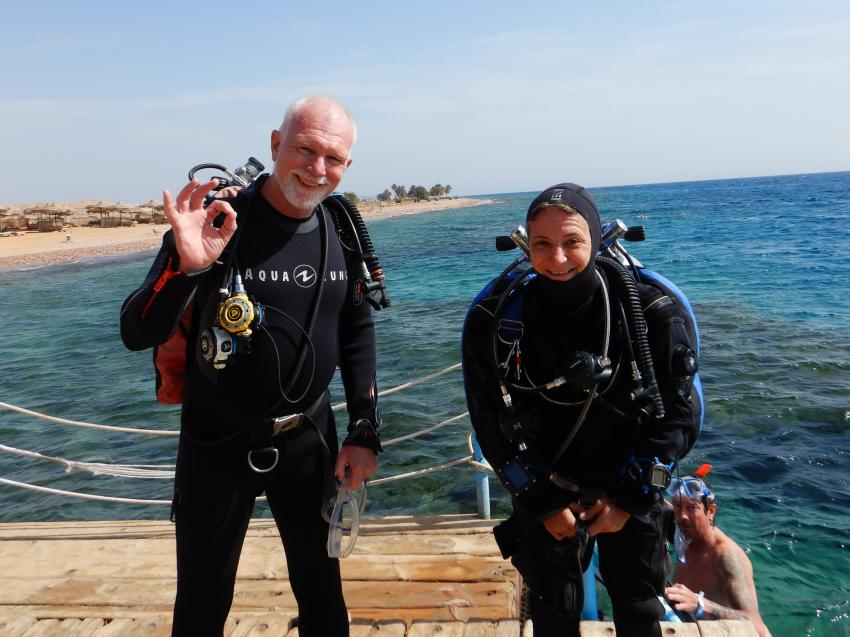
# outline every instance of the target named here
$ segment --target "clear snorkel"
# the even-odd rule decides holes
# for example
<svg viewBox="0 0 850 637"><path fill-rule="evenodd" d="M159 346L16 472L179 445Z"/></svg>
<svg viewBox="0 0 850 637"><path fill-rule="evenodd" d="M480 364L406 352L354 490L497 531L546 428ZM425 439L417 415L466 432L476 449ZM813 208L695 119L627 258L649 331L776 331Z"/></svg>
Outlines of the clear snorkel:
<svg viewBox="0 0 850 637"><path fill-rule="evenodd" d="M357 490L351 490L349 478L347 477L340 485L333 506L329 521L330 524L327 543L327 553L330 558L344 559L352 553L358 535L360 520L365 508L367 497L365 481Z"/></svg>

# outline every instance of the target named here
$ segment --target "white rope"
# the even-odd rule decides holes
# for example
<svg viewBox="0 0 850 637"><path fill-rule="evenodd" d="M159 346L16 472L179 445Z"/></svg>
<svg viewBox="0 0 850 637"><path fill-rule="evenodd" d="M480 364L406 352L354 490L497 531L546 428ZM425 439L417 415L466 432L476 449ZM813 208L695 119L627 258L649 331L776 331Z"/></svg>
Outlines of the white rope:
<svg viewBox="0 0 850 637"><path fill-rule="evenodd" d="M461 464L472 461L472 456L466 456L447 463L430 467L423 469L369 481L368 484L374 486L393 481L400 480L405 478L416 477L448 469Z"/></svg>
<svg viewBox="0 0 850 637"><path fill-rule="evenodd" d="M0 408L6 409L59 424L74 426L78 427L129 433L137 433L161 436L179 436L179 431L169 430L143 429L96 424L72 420L50 416L3 402L0 402Z"/></svg>
<svg viewBox="0 0 850 637"><path fill-rule="evenodd" d="M0 444L0 450L20 456L54 463L64 466L66 471L79 470L87 471L95 475L106 475L115 477L160 478L174 478L174 465L123 465L69 460L20 449ZM161 436L178 436L180 432L172 430L156 430L103 425L55 417L0 401L0 408L13 411L59 424L101 430L129 433L138 433ZM0 483L38 492L90 500L130 504L159 505L171 505L171 500L159 500L139 499L89 494L34 485L0 477ZM374 486L407 478L416 477L445 470L468 462L478 470L491 470L488 466L476 461L470 455L440 465L374 480L368 483ZM460 363L380 392L381 397L406 389L444 375L461 367ZM467 411L435 425L410 434L386 441L383 446L390 446L434 431L468 416ZM336 411L345 408L346 403L342 402L331 407ZM266 500L262 496L257 500Z"/></svg>
<svg viewBox="0 0 850 637"><path fill-rule="evenodd" d="M383 397L414 386L444 375L461 367L462 363L458 363L439 371L423 377L418 378L389 389L384 390L378 393L378 397ZM332 406L332 410L337 411L343 409L346 405L346 403L338 403Z"/></svg>
<svg viewBox="0 0 850 637"><path fill-rule="evenodd" d="M45 487L15 481L0 477L0 483L18 487L39 492L82 499L120 503L152 505L170 505L172 500L152 500L125 498L88 494Z"/></svg>
<svg viewBox="0 0 850 637"><path fill-rule="evenodd" d="M45 414L6 403L0 401L0 408L6 409L59 424L88 428L128 433L137 433L164 436L179 436L179 431L167 430L144 429L103 425L72 420L50 416ZM461 362L447 368L423 377L418 378L378 393L380 398L428 381L446 374L461 367ZM346 403L342 402L332 406L332 411L338 411L346 407Z"/></svg>
<svg viewBox="0 0 850 637"><path fill-rule="evenodd" d="M483 463L475 460L471 460L470 463L475 470L480 472L487 473L494 473L494 471L489 464L485 462Z"/></svg>
<svg viewBox="0 0 850 637"><path fill-rule="evenodd" d="M75 461L57 457L44 455L40 453L15 448L0 443L0 450L23 457L50 462L64 466L67 473L73 470L86 471L96 475L105 475L115 477L127 477L153 479L170 479L174 477L174 465L126 465L79 461Z"/></svg>
<svg viewBox="0 0 850 637"><path fill-rule="evenodd" d="M402 436L382 442L382 447L387 447L407 440L412 439L441 428L459 420L467 416L469 412L463 412L463 413L432 426L420 430L407 435Z"/></svg>
<svg viewBox="0 0 850 637"><path fill-rule="evenodd" d="M149 505L156 505L171 504L171 500L154 500L138 499L90 494L39 486L12 480L0 477L0 484L4 484L38 492L90 500L118 503ZM403 479L417 477L445 470L465 463L469 463L480 470L489 470L487 466L473 460L473 456L469 455L446 463L418 470L368 481L369 486L375 486ZM257 501L265 501L265 496L257 497ZM42 456L43 460L48 458ZM38 456L41 454L32 454Z"/></svg>
<svg viewBox="0 0 850 637"><path fill-rule="evenodd" d="M488 473L494 473L494 471L486 459L482 463L473 459L469 462L476 471ZM472 440L474 432L470 432L467 437L467 446L474 459L475 451Z"/></svg>

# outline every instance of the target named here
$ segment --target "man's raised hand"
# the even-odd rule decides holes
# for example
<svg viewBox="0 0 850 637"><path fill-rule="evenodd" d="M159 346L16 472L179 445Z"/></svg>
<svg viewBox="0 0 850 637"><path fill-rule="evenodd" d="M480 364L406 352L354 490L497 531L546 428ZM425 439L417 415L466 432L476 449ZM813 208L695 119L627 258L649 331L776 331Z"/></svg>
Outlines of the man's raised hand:
<svg viewBox="0 0 850 637"><path fill-rule="evenodd" d="M180 271L187 273L198 272L207 268L219 257L237 229L236 213L229 203L218 199L214 200L206 209L203 204L206 195L218 185L216 178L201 185L197 179L193 179L179 193L175 203L168 189L163 192L164 211L173 231L176 247L180 260ZM212 222L221 214L226 215L220 228L216 228Z"/></svg>

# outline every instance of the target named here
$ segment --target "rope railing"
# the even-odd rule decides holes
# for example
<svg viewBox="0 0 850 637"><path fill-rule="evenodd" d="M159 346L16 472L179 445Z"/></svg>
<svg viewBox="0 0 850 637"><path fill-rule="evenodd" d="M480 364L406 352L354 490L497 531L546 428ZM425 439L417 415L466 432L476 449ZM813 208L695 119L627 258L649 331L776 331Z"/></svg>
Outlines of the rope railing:
<svg viewBox="0 0 850 637"><path fill-rule="evenodd" d="M448 419L429 427L424 428L412 433L382 442L382 446L385 447L394 445L404 441L416 438L439 429L457 421L469 415L469 412L463 412L463 413Z"/></svg>
<svg viewBox="0 0 850 637"><path fill-rule="evenodd" d="M0 477L0 484L4 484L33 491L50 494L89 500L102 501L118 503L154 505L170 505L172 500L153 500L126 498L83 493L72 491L63 490L40 486L22 482L15 481Z"/></svg>
<svg viewBox="0 0 850 637"><path fill-rule="evenodd" d="M160 500L138 499L85 493L40 486L0 477L0 484L11 486L43 493L81 499L120 503L146 505L170 505L172 500ZM413 478L450 469L461 464L468 463L474 466L485 466L473 460L473 455L468 455L446 463L422 469L368 481L368 486L376 486L408 478ZM265 500L265 496L261 496L256 499L260 501Z"/></svg>
<svg viewBox="0 0 850 637"><path fill-rule="evenodd" d="M179 431L173 430L145 429L98 424L56 417L0 401L0 409L4 409L63 425L126 433L133 433L173 437L179 435ZM383 397L420 384L441 376L460 368L462 364L458 363L437 372L415 379L394 387L379 392L378 396ZM342 402L332 406L333 411L338 411L346 407L346 403Z"/></svg>
<svg viewBox="0 0 850 637"><path fill-rule="evenodd" d="M70 460L21 449L2 444L0 444L0 450L17 456L54 463L65 467L66 471L76 470L81 471L86 471L95 475L105 475L113 477L126 477L150 479L170 479L174 477L175 465L129 465Z"/></svg>
<svg viewBox="0 0 850 637"><path fill-rule="evenodd" d="M153 479L173 479L175 465L112 464L97 462L70 460L0 444L0 451L35 460L50 462L64 467L67 472L75 470L88 472L97 476L123 477ZM157 505L171 504L171 500L138 499L85 493L40 486L0 477L0 484L51 494L90 500L132 504ZM64 425L119 432L171 436L179 435L178 431L144 429L96 424L54 417L0 401L0 409L5 409ZM471 454L439 465L368 481L371 487L409 478L413 478L446 470L467 463L477 471L491 471L489 466L475 460L471 434L466 439ZM414 432L385 441L383 447L391 446L432 432L456 422L468 416L468 412L464 412L434 425L426 427ZM460 363L380 392L378 396L385 396L426 382L460 368ZM332 406L336 410L344 408L345 402Z"/></svg>
<svg viewBox="0 0 850 637"><path fill-rule="evenodd" d="M382 484L407 478L416 477L445 470L471 461L473 456L469 455L443 464L409 472L368 481L368 484L375 486Z"/></svg>
<svg viewBox="0 0 850 637"><path fill-rule="evenodd" d="M143 429L97 424L55 417L0 401L0 409L4 409L16 412L58 424L86 428L126 433L135 433L162 436L178 436L180 432L173 430Z"/></svg>

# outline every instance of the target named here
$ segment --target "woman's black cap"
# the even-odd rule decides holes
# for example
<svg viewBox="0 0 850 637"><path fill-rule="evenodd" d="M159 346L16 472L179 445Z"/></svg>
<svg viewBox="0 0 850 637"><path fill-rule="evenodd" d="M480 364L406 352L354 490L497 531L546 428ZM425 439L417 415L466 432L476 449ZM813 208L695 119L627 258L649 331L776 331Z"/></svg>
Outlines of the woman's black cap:
<svg viewBox="0 0 850 637"><path fill-rule="evenodd" d="M549 205L555 205L560 204L565 205L573 209L585 219L589 227L594 253L598 249L601 235L601 224L598 207L588 191L582 186L572 183L561 183L550 187L543 191L531 202L527 213L526 222L530 222L538 209L542 209L542 204Z"/></svg>

